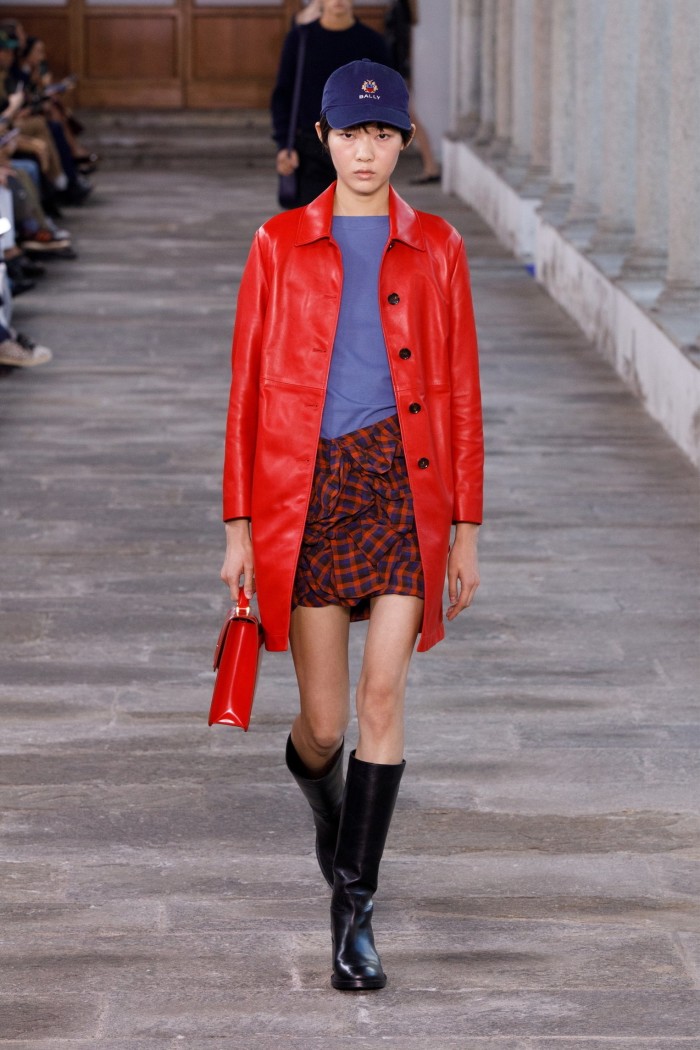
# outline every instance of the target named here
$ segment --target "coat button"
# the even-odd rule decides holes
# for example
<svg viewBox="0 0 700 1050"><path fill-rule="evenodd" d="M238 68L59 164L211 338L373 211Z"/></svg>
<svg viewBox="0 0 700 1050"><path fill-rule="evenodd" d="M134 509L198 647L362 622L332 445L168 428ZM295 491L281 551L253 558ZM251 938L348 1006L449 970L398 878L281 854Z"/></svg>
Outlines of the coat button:
<svg viewBox="0 0 700 1050"><path fill-rule="evenodd" d="M425 469L429 467L429 458L423 457L418 460L418 465L419 469Z"/></svg>
<svg viewBox="0 0 700 1050"><path fill-rule="evenodd" d="M411 349L403 347L405 348L400 349L399 353L399 357L404 360L408 360L411 356Z"/></svg>
<svg viewBox="0 0 700 1050"><path fill-rule="evenodd" d="M396 293L391 293L388 297L388 302L392 305L397 305L400 301L400 296Z"/></svg>
<svg viewBox="0 0 700 1050"><path fill-rule="evenodd" d="M409 406L409 412L413 414L418 414L421 410L421 405L418 403L411 403Z"/></svg>

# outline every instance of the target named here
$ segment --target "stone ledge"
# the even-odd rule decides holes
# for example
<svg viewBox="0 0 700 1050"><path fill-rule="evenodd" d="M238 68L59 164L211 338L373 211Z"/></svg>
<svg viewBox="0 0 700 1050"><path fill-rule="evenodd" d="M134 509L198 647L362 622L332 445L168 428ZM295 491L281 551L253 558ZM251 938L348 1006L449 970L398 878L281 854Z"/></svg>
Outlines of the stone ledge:
<svg viewBox="0 0 700 1050"><path fill-rule="evenodd" d="M484 218L502 242L528 265L548 293L574 320L642 402L645 408L696 466L700 466L700 369L693 351L662 326L661 318L653 317L559 230L539 214L540 199L521 195L466 142L447 139L443 143L444 174L443 188L458 195Z"/></svg>

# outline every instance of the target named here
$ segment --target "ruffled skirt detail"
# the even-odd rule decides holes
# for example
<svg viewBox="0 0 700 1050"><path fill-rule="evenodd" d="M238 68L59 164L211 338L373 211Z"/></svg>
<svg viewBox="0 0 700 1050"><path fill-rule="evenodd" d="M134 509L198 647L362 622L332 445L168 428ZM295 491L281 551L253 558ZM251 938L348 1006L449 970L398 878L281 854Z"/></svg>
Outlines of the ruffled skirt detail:
<svg viewBox="0 0 700 1050"><path fill-rule="evenodd" d="M335 439L321 439L318 448L312 490L294 585L293 605L317 607L332 604L351 607L351 619L365 619L369 614L369 598L390 593L424 597L423 574L414 519L413 504L401 439L398 417L393 416Z"/></svg>

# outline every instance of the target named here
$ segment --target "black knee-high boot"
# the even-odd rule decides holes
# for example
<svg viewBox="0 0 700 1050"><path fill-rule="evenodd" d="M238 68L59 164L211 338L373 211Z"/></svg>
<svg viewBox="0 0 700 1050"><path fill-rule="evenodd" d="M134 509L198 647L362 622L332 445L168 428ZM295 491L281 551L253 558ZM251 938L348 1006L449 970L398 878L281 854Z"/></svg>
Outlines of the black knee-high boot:
<svg viewBox="0 0 700 1050"><path fill-rule="evenodd" d="M316 854L321 871L329 885L333 887L333 861L336 849L337 837L343 794L343 744L335 755L331 766L321 778L311 778L308 770L302 762L294 746L290 735L287 742L286 755L286 763L288 768L311 807L316 831Z"/></svg>
<svg viewBox="0 0 700 1050"><path fill-rule="evenodd" d="M365 990L383 988L387 980L375 947L371 922L373 906L372 899L377 887L379 868L405 764L391 765L369 763L356 759L354 750L350 756L334 865L334 879L331 909L331 926L333 942L333 970L331 981L334 988L341 990Z"/></svg>

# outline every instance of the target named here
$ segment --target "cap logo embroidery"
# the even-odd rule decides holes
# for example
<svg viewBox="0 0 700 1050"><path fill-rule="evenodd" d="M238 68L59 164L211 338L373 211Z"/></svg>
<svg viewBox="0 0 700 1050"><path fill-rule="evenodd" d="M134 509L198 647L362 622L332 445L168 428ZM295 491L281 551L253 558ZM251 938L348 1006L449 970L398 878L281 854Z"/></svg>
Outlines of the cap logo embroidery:
<svg viewBox="0 0 700 1050"><path fill-rule="evenodd" d="M368 79L364 81L361 88L361 92L358 96L358 100L369 99L380 102L381 96L378 92L378 86L376 82Z"/></svg>

